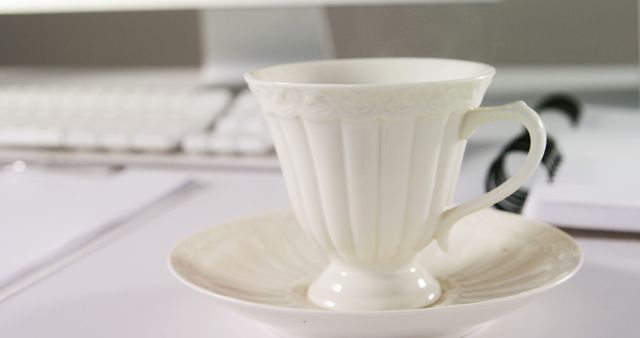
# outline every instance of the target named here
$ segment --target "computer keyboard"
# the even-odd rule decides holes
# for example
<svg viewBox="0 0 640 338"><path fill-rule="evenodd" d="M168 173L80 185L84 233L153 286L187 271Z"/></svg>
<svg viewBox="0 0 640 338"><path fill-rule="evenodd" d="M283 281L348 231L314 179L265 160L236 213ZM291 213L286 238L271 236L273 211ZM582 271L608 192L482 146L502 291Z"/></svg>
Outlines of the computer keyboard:
<svg viewBox="0 0 640 338"><path fill-rule="evenodd" d="M56 73L54 77L31 73L26 77L0 77L0 162L19 160L58 163L140 165L168 165L277 167L272 140L257 103L247 90L235 91L225 88L207 88L192 84L182 84L142 81L134 73L128 74L124 71L119 77L102 72L86 73L78 78L66 73Z"/></svg>

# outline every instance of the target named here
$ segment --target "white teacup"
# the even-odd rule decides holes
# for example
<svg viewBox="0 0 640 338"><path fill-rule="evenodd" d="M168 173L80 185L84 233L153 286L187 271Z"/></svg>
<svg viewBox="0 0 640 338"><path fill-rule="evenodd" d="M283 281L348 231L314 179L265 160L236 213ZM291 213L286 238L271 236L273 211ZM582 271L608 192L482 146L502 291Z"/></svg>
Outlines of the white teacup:
<svg viewBox="0 0 640 338"><path fill-rule="evenodd" d="M328 256L332 262L309 287L308 298L318 306L338 310L380 310L417 308L427 306L437 301L441 293L440 284L423 267L415 263L416 254L434 239L446 250L448 233L455 222L465 215L496 203L518 189L536 169L542 157L546 141L545 130L538 115L521 101L498 107L478 108L495 72L494 68L485 64L458 60L419 58L383 58L379 59L349 59L299 63L268 67L248 73L246 79L264 112L273 137L293 208L303 229ZM498 120L514 120L524 124L531 137L531 147L524 164L510 179L488 193L461 205L451 206L453 194L467 140L480 124Z"/></svg>

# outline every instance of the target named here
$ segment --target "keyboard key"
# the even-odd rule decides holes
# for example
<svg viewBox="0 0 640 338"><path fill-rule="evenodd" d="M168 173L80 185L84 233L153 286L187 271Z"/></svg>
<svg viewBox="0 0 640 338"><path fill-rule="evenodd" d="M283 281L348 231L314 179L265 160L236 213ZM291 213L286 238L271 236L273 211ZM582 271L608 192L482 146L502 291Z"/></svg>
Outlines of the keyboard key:
<svg viewBox="0 0 640 338"><path fill-rule="evenodd" d="M208 147L208 151L215 154L226 155L230 155L236 153L237 149L235 145L235 141L233 135L218 133L213 135L209 138Z"/></svg>
<svg viewBox="0 0 640 338"><path fill-rule="evenodd" d="M176 149L179 143L178 139L165 134L166 135L158 134L140 134L134 136L132 144L132 148L135 150L145 152L168 152L172 150Z"/></svg>
<svg viewBox="0 0 640 338"><path fill-rule="evenodd" d="M0 146L21 147L35 147L52 148L59 147L61 143L61 134L55 130L42 130L19 128L21 129L6 129L0 130Z"/></svg>
<svg viewBox="0 0 640 338"><path fill-rule="evenodd" d="M62 143L63 146L70 149L85 150L90 150L97 149L97 138L95 134L89 132L77 131L68 132L63 138Z"/></svg>
<svg viewBox="0 0 640 338"><path fill-rule="evenodd" d="M181 142L181 146L184 151L188 153L199 154L206 153L208 149L208 142L210 135L205 133L199 133L187 135L183 138Z"/></svg>
<svg viewBox="0 0 640 338"><path fill-rule="evenodd" d="M132 148L131 143L130 137L126 134L120 133L114 133L112 134L107 134L101 135L99 142L99 146L104 149L109 151L122 152Z"/></svg>
<svg viewBox="0 0 640 338"><path fill-rule="evenodd" d="M238 152L244 155L264 155L270 152L273 147L273 143L267 138L262 137L258 135L248 135L246 136L242 136L237 139L236 147Z"/></svg>

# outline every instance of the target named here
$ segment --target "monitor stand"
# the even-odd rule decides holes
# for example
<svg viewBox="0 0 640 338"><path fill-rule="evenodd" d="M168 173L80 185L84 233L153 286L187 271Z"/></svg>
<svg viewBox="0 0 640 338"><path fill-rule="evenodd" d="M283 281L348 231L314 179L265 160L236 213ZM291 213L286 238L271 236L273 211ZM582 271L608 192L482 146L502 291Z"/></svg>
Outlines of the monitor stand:
<svg viewBox="0 0 640 338"><path fill-rule="evenodd" d="M329 58L334 57L334 48L332 35L325 8L282 8L214 9L200 11L200 23L202 54L201 74L203 83L207 85L216 85L235 86L244 84L243 74L249 70L268 65L289 62Z"/></svg>

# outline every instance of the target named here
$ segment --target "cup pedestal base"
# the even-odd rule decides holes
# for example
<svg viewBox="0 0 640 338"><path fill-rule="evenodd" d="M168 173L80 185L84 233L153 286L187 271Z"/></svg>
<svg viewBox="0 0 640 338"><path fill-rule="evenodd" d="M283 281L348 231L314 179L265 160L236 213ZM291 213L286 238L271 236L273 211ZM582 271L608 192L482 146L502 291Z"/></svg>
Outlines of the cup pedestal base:
<svg viewBox="0 0 640 338"><path fill-rule="evenodd" d="M441 288L437 280L432 276L419 264L410 264L400 268L386 269L363 269L332 262L310 286L307 294L310 301L316 305L327 309L341 311L367 311L386 310L409 309L426 307L436 302L441 294Z"/></svg>

